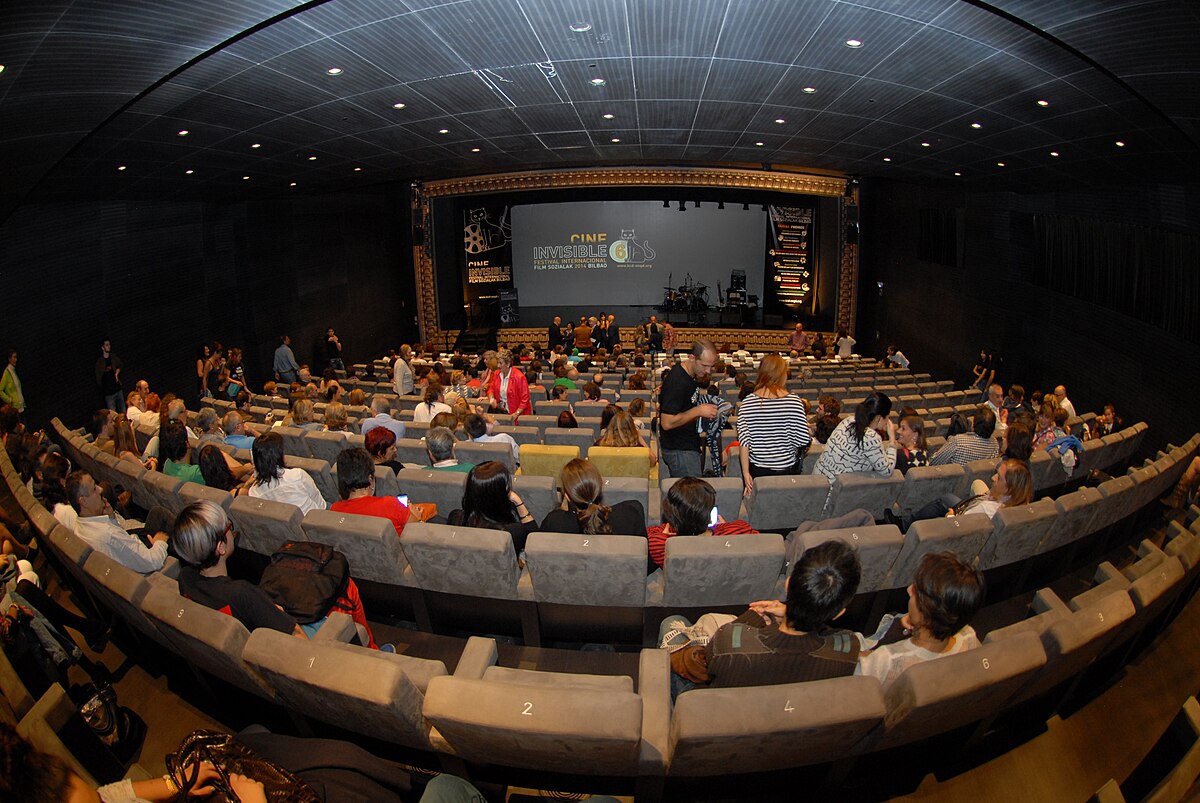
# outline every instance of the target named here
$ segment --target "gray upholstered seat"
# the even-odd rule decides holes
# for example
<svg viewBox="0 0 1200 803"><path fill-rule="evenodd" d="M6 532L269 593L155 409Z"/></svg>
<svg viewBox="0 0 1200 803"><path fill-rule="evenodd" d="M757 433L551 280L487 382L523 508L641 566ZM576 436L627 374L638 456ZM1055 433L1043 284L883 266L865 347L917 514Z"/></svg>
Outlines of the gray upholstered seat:
<svg viewBox="0 0 1200 803"><path fill-rule="evenodd" d="M186 482L179 488L179 495L185 505L199 501L209 501L227 510L231 507L234 496L229 492L192 482Z"/></svg>
<svg viewBox="0 0 1200 803"><path fill-rule="evenodd" d="M562 412L570 409L570 403L565 401L554 401L538 399L533 401L534 407L534 412L540 416L549 416L555 418Z"/></svg>
<svg viewBox="0 0 1200 803"><path fill-rule="evenodd" d="M405 469L397 476L400 492L409 496L411 502L429 503L436 504L440 515L444 517L454 510L461 508L467 476L467 472L418 469Z"/></svg>
<svg viewBox="0 0 1200 803"><path fill-rule="evenodd" d="M885 588L900 588L910 584L917 566L924 555L931 552L951 551L965 563L971 563L993 531L992 521L983 513L959 516L918 521L910 526L905 536L905 543L885 581Z"/></svg>
<svg viewBox="0 0 1200 803"><path fill-rule="evenodd" d="M735 766L738 772L764 772L833 761L854 754L865 737L880 725L886 712L883 694L877 678L852 676L800 683L744 688L698 688L677 698L671 722L670 776L711 776L725 773Z"/></svg>
<svg viewBox="0 0 1200 803"><path fill-rule="evenodd" d="M956 463L936 466L919 466L910 468L904 476L904 482L899 492L896 503L901 512L910 512L918 509L932 500L937 499L947 494L955 494L960 490L965 479L965 469Z"/></svg>
<svg viewBox="0 0 1200 803"><path fill-rule="evenodd" d="M327 504L332 504L341 498L332 476L329 463L322 459L299 457L288 454L284 456L284 465L288 468L299 468L304 470L313 480L318 490Z"/></svg>
<svg viewBox="0 0 1200 803"><path fill-rule="evenodd" d="M882 511L892 507L905 481L903 476L898 470L893 470L892 474L885 478L873 475L854 473L841 474L835 477L827 515L833 517L840 516L859 508L865 509L876 515L881 515Z"/></svg>
<svg viewBox="0 0 1200 803"><path fill-rule="evenodd" d="M518 475L513 478L513 490L524 502L528 511L537 522L541 522L550 511L558 506L560 501L555 478L544 476L531 476Z"/></svg>
<svg viewBox="0 0 1200 803"><path fill-rule="evenodd" d="M459 461L472 463L476 465L489 461L497 461L505 464L511 472L516 470L516 464L511 447L508 443L463 441L455 444L454 449L455 456Z"/></svg>
<svg viewBox="0 0 1200 803"><path fill-rule="evenodd" d="M305 430L298 427L286 426L279 426L271 430L283 437L285 454L300 457L308 458L312 456L305 438Z"/></svg>
<svg viewBox="0 0 1200 803"><path fill-rule="evenodd" d="M251 634L244 647L243 658L270 686L281 703L299 714L343 729L411 748L429 749L429 727L422 714L424 691L432 678L447 675L443 662L381 652L335 641L304 640L263 627Z"/></svg>
<svg viewBox="0 0 1200 803"><path fill-rule="evenodd" d="M977 559L977 566L984 570L1017 562L1037 553L1039 546L1058 514L1058 510L1053 500L1043 499L1026 505L1002 508L993 517L993 533L981 549Z"/></svg>
<svg viewBox="0 0 1200 803"><path fill-rule="evenodd" d="M1099 530L1120 520L1131 512L1129 505L1132 498L1135 485L1134 480L1128 476L1124 476L1108 480L1100 484L1097 489L1100 493L1101 499L1095 518L1092 523L1093 530Z"/></svg>
<svg viewBox="0 0 1200 803"><path fill-rule="evenodd" d="M534 599L539 602L595 606L641 607L646 601L647 540L639 536L607 535L581 535L543 532L530 534L526 546L526 567L531 580Z"/></svg>
<svg viewBox="0 0 1200 803"><path fill-rule="evenodd" d="M749 523L757 530L792 529L802 522L822 519L831 488L827 479L821 475L794 475L790 476L762 477L755 479L755 493L746 500Z"/></svg>
<svg viewBox="0 0 1200 803"><path fill-rule="evenodd" d="M990 486L992 478L999 464L999 459L981 459L968 462L964 467L964 479L958 495L964 499L971 495L971 486L975 480L981 480Z"/></svg>
<svg viewBox="0 0 1200 803"><path fill-rule="evenodd" d="M670 710L668 659L664 650L642 650L637 693L627 680L521 670L487 672L496 661L495 643L490 639L472 638L453 676L432 678L427 691L423 713L436 730L433 742L444 741L448 750L466 761L550 771L563 770L564 745L570 745L572 772L615 776L662 775L665 771ZM490 655L480 661L467 654L489 649Z"/></svg>
<svg viewBox="0 0 1200 803"><path fill-rule="evenodd" d="M173 514L178 514L183 506L183 502L179 494L179 490L183 483L182 479L168 476L158 471L151 471L142 476L142 485L144 490L148 491L153 504L164 507Z"/></svg>
<svg viewBox="0 0 1200 803"><path fill-rule="evenodd" d="M874 748L881 749L926 738L988 718L998 712L1047 661L1040 638L1032 632L1025 632L1003 642L983 645L975 649L909 666L885 691L887 710L883 733Z"/></svg>
<svg viewBox="0 0 1200 803"><path fill-rule="evenodd" d="M425 433L421 432L417 437L406 437L396 441L396 460L404 464L429 465L429 458L424 441L419 438Z"/></svg>
<svg viewBox="0 0 1200 803"><path fill-rule="evenodd" d="M562 429L557 427L550 427L544 431L543 438L546 445L562 445L579 447L581 457L586 457L588 450L597 437L596 432L589 428Z"/></svg>
<svg viewBox="0 0 1200 803"><path fill-rule="evenodd" d="M783 566L784 550L783 539L773 534L747 534L724 536L676 536L666 539L664 563L661 578L661 606L666 607L720 606L744 604L753 600L769 598L774 592ZM658 589L652 586L651 593L657 597Z"/></svg>
<svg viewBox="0 0 1200 803"><path fill-rule="evenodd" d="M152 587L146 576L125 567L103 553L92 551L83 565L83 571L92 582L90 589L99 600L128 624L141 633L165 644L165 640L141 610L141 603Z"/></svg>
<svg viewBox="0 0 1200 803"><path fill-rule="evenodd" d="M325 461L331 466L335 464L338 456L346 446L346 433L334 431L334 432L320 430L306 433L304 437L309 451L314 458Z"/></svg>
<svg viewBox="0 0 1200 803"><path fill-rule="evenodd" d="M610 506L626 500L638 501L645 511L647 525L657 524L660 520L660 496L657 489L650 480L629 477L604 478L603 495L604 502Z"/></svg>
<svg viewBox="0 0 1200 803"><path fill-rule="evenodd" d="M378 465L374 467L375 483L374 496L397 496L402 493L396 473L389 466ZM338 473L336 463L330 466L330 477L334 487L338 487Z"/></svg>
<svg viewBox="0 0 1200 803"><path fill-rule="evenodd" d="M541 442L546 428L556 427L557 423L557 415L536 414L521 416L519 420L522 427L533 427L537 429L538 435L537 442Z"/></svg>
<svg viewBox="0 0 1200 803"><path fill-rule="evenodd" d="M885 581L906 540L896 526L891 524L829 530L813 530L797 536L790 536L786 554L790 569L802 557L804 552L829 540L840 540L852 546L858 553L862 568L858 593L866 593L886 588Z"/></svg>
<svg viewBox="0 0 1200 803"><path fill-rule="evenodd" d="M1063 467L1061 459L1057 451L1052 454L1042 450L1037 450L1030 457L1030 470L1034 488L1038 490L1055 487L1067 481L1068 477Z"/></svg>
<svg viewBox="0 0 1200 803"><path fill-rule="evenodd" d="M400 539L390 519L325 510L311 510L302 518L301 527L307 540L331 545L345 554L353 577L391 585L400 585L407 563L400 545Z"/></svg>
<svg viewBox="0 0 1200 803"><path fill-rule="evenodd" d="M229 508L228 514L240 536L239 547L270 557L284 542L306 540L301 526L302 516L300 509L290 504L243 495L235 498Z"/></svg>
<svg viewBox="0 0 1200 803"><path fill-rule="evenodd" d="M518 444L523 445L529 443L540 443L542 430L534 426L519 425L521 426L497 426L493 428L492 434L507 434L515 440ZM525 422L523 417L520 421Z"/></svg>
<svg viewBox="0 0 1200 803"><path fill-rule="evenodd" d="M62 564L82 586L87 587L88 583L83 567L87 559L93 551L88 544L72 532L60 525L56 525L50 532L49 540L52 547L58 554Z"/></svg>
<svg viewBox="0 0 1200 803"><path fill-rule="evenodd" d="M1099 492L1093 488L1084 487L1074 492L1060 496L1054 501L1058 512L1037 550L1038 554L1048 552L1073 542L1095 531L1097 527L1093 526L1101 498Z"/></svg>
<svg viewBox="0 0 1200 803"><path fill-rule="evenodd" d="M423 523L410 523L405 529L402 547L417 585L424 590L475 597L510 600L530 598L527 579L522 585L523 572L518 566L511 536L506 531Z"/></svg>
<svg viewBox="0 0 1200 803"><path fill-rule="evenodd" d="M154 585L141 602L142 611L174 649L191 667L203 671L261 697L272 699L273 693L258 674L242 661L242 652L249 635L242 623L234 617L192 601L167 586Z"/></svg>
<svg viewBox="0 0 1200 803"><path fill-rule="evenodd" d="M743 485L741 477L711 477L704 480L713 487L717 497L717 505L723 519L727 521L733 521L742 517ZM679 479L670 477L662 479L660 483L662 496L665 497L670 489Z"/></svg>

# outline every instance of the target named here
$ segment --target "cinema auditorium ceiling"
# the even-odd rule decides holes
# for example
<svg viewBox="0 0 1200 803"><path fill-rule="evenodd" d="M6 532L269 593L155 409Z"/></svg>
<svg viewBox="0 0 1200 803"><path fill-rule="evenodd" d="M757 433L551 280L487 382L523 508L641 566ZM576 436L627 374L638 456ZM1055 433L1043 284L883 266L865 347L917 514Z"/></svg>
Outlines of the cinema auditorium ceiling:
<svg viewBox="0 0 1200 803"><path fill-rule="evenodd" d="M731 165L814 168L853 175L1026 192L1068 187L1196 180L1200 167L1200 4L1183 0L668 0L221 0L5 0L0 12L0 221L22 203L87 199L206 199L222 201L489 172L584 165Z"/></svg>

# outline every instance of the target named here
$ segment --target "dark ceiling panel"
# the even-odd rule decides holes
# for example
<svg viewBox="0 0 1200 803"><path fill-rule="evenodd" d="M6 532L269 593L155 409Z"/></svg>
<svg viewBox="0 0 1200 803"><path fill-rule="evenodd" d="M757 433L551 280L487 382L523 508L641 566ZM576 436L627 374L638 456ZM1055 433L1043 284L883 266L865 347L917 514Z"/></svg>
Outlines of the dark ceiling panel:
<svg viewBox="0 0 1200 803"><path fill-rule="evenodd" d="M413 14L399 17L391 17L374 24L356 28L336 35L334 40L372 63L398 81L413 81L432 76L458 73L471 68L457 54L446 49L441 41Z"/></svg>
<svg viewBox="0 0 1200 803"><path fill-rule="evenodd" d="M677 129L686 135L696 117L699 102L686 100L676 101L640 101L637 106L637 121L643 129ZM619 124L626 120L624 115L610 122ZM611 121L601 121L607 123Z"/></svg>
<svg viewBox="0 0 1200 803"><path fill-rule="evenodd" d="M517 0L463 0L418 11L414 16L424 24L435 39L473 69L495 68L518 64L535 63L547 60L548 56L538 40Z"/></svg>
<svg viewBox="0 0 1200 803"><path fill-rule="evenodd" d="M769 96L770 102L780 105L813 110L822 110L859 80L859 75L817 69L810 67L792 67L784 75ZM806 88L816 89L814 93L804 92Z"/></svg>
<svg viewBox="0 0 1200 803"><path fill-rule="evenodd" d="M961 35L933 28L925 28L907 41L874 68L869 75L875 79L918 89L927 89L940 83L948 77L964 71L994 55L997 51L992 47Z"/></svg>
<svg viewBox="0 0 1200 803"><path fill-rule="evenodd" d="M537 36L551 59L574 59L585 60L622 57L627 59L631 54L628 19L625 0L521 0L521 5ZM591 26L589 30L574 31L571 27L581 28L587 25Z"/></svg>
<svg viewBox="0 0 1200 803"><path fill-rule="evenodd" d="M555 63L562 89L566 94L564 99L576 101L609 101L626 100L631 101L635 99L634 80L630 59L614 59L591 61L561 61ZM604 85L598 86L589 82L597 78L605 79Z"/></svg>
<svg viewBox="0 0 1200 803"><path fill-rule="evenodd" d="M703 94L711 63L711 59L685 58L654 59L648 58L637 58L632 61L638 98L699 99Z"/></svg>
<svg viewBox="0 0 1200 803"><path fill-rule="evenodd" d="M686 57L713 57L728 2L707 2L697 3L692 0L660 0L652 3L636 3L629 9L633 56Z"/></svg>
<svg viewBox="0 0 1200 803"><path fill-rule="evenodd" d="M726 21L726 29L716 53L717 58L755 62L772 63L782 66L791 64L808 39L833 9L831 4L817 0L751 0L730 5Z"/></svg>
<svg viewBox="0 0 1200 803"><path fill-rule="evenodd" d="M704 90L704 100L738 100L768 97L787 73L787 68L780 65L741 60L716 59L711 61L711 72L708 76Z"/></svg>
<svg viewBox="0 0 1200 803"><path fill-rule="evenodd" d="M828 70L865 75L924 27L921 23L892 14L880 13L857 6L839 4L813 34L796 60L796 65L809 65ZM862 45L855 49L844 44L852 39L862 41Z"/></svg>

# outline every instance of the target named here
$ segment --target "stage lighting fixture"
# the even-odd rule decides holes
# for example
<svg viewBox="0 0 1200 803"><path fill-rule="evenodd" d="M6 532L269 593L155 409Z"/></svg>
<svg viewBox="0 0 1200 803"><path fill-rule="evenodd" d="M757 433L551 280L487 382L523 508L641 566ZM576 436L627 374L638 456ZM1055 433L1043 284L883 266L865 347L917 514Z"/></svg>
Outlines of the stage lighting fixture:
<svg viewBox="0 0 1200 803"><path fill-rule="evenodd" d="M685 201L681 200L680 199L678 207L678 211L682 212L686 211L686 205Z"/></svg>

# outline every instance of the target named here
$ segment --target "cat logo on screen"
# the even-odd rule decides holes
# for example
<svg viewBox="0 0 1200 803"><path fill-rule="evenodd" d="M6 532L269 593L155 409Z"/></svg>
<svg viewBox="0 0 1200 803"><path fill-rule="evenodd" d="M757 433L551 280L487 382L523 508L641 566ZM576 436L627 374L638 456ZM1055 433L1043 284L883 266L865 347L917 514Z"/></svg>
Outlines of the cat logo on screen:
<svg viewBox="0 0 1200 803"><path fill-rule="evenodd" d="M645 240L637 240L634 229L622 229L621 238L610 244L609 255L614 262L625 264L645 264L654 260L656 253Z"/></svg>

